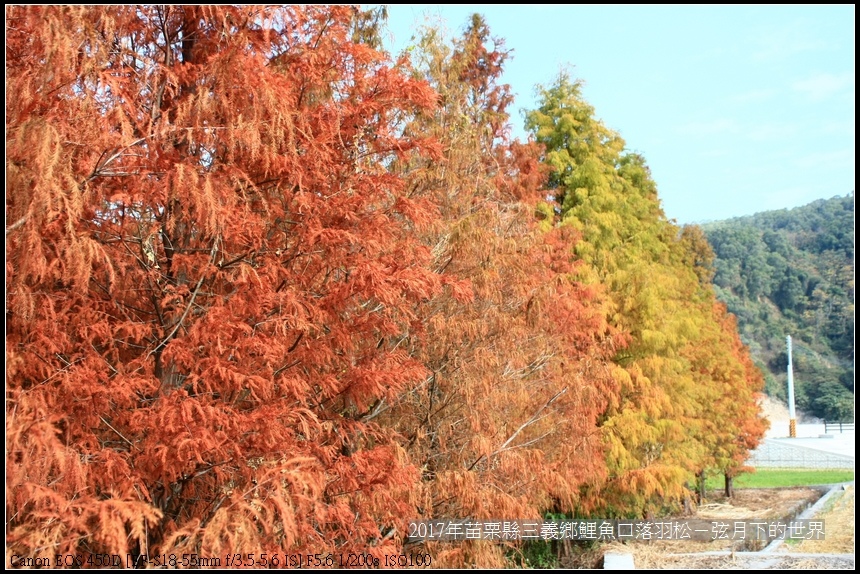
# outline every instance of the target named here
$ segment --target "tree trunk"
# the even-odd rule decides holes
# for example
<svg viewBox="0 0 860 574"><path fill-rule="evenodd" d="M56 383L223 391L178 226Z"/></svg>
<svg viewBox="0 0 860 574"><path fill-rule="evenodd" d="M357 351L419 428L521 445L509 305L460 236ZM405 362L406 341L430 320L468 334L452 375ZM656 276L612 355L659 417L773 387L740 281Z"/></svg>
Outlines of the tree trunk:
<svg viewBox="0 0 860 574"><path fill-rule="evenodd" d="M732 498L734 493L733 482L733 476L728 473L724 473L725 481L725 494L726 498Z"/></svg>
<svg viewBox="0 0 860 574"><path fill-rule="evenodd" d="M697 504L701 505L705 499L706 491L705 480L706 482L706 474L704 470L701 470L697 475Z"/></svg>

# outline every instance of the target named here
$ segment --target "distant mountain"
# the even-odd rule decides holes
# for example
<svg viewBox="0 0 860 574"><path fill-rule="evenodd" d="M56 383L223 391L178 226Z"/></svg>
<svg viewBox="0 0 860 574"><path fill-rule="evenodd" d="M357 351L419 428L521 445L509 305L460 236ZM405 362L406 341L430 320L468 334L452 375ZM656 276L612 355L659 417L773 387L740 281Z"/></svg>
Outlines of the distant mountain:
<svg viewBox="0 0 860 574"><path fill-rule="evenodd" d="M817 417L829 420L854 420L854 192L848 195L819 200L798 208L764 212L749 216L714 222L702 225L715 254L714 281L717 295L737 317L742 338L751 348L753 357L765 373L768 395L786 399L786 335L792 335L796 398L798 407Z"/></svg>

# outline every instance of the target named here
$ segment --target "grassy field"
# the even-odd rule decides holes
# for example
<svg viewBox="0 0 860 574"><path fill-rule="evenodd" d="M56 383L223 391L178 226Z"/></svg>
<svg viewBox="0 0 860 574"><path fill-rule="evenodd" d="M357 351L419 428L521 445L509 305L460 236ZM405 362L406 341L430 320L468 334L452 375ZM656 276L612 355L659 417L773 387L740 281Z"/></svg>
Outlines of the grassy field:
<svg viewBox="0 0 860 574"><path fill-rule="evenodd" d="M796 486L807 486L845 482L854 480L854 471L846 469L823 470L787 469L759 469L755 472L743 474L735 478L734 482L735 488L770 488ZM707 489L724 489L724 477L715 475L707 479Z"/></svg>

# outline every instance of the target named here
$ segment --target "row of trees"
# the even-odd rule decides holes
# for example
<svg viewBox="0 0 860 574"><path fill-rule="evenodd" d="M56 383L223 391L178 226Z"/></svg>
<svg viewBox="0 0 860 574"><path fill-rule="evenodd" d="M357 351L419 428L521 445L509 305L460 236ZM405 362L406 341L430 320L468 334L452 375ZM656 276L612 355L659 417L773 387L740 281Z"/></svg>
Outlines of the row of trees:
<svg viewBox="0 0 860 574"><path fill-rule="evenodd" d="M523 144L508 137L510 90L499 81L508 52L477 15L453 43L425 29L410 59L392 60L378 48L383 13L342 6L222 7L45 7L7 7L7 238L7 555L184 553L218 557L226 552L367 552L379 556L404 549L407 520L437 518L536 518L547 512L581 516L631 516L653 513L686 497L690 481L710 468L734 475L763 430L753 395L762 385L732 322L710 289L710 252L698 228L679 229L665 218L646 164L596 119L574 83L562 74L527 120L535 140ZM476 541L427 547L440 565L504 565L507 546Z"/></svg>
<svg viewBox="0 0 860 574"><path fill-rule="evenodd" d="M747 449L755 445L765 430L753 396L764 384L738 337L734 320L716 300L711 284L713 255L701 230L693 225L680 229L664 216L651 175L641 155L625 152L622 139L594 118L594 111L581 97L579 84L562 75L555 85L542 91L542 106L527 116L527 125L547 150L546 160L554 169L548 185L555 195L561 225L575 227L583 236L573 249L582 260L590 263L583 281L599 283L606 289L609 301L608 323L628 337L628 344L614 355L615 375L620 384L619 393L609 401L602 426L609 442L607 462L611 477L600 493L606 511L635 508L653 513L655 502L683 496L683 476L696 471L702 483L704 468L720 468L729 480L741 468Z"/></svg>

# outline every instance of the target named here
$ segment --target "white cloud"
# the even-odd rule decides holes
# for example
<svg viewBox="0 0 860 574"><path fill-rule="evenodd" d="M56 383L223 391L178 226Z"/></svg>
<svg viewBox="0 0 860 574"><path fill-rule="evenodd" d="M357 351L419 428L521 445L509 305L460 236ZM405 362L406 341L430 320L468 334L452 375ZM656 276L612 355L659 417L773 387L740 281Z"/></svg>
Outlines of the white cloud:
<svg viewBox="0 0 860 574"><path fill-rule="evenodd" d="M829 170L843 169L849 166L853 166L855 162L855 156L854 149L850 148L846 148L832 151L811 153L801 158L797 161L797 166L806 169Z"/></svg>
<svg viewBox="0 0 860 574"><path fill-rule="evenodd" d="M802 53L830 49L831 42L810 37L811 24L800 19L779 28L772 28L756 35L755 42L756 47L753 51L753 59L759 62L769 62L783 61L793 58Z"/></svg>
<svg viewBox="0 0 860 574"><path fill-rule="evenodd" d="M809 100L818 101L826 99L845 90L849 89L853 90L855 82L855 76L854 72L845 72L841 74L819 73L811 75L805 79L797 81L792 84L792 89L805 95Z"/></svg>
<svg viewBox="0 0 860 574"><path fill-rule="evenodd" d="M782 141L795 136L801 132L801 128L798 124L786 123L773 123L753 124L746 122L740 122L731 118L722 118L709 121L690 122L680 126L676 131L681 135L697 137L730 136L737 136L749 141L760 142L777 140Z"/></svg>
<svg viewBox="0 0 860 574"><path fill-rule="evenodd" d="M852 118L841 121L828 121L821 125L821 132L828 135L845 136L855 137L855 125L854 118Z"/></svg>
<svg viewBox="0 0 860 574"><path fill-rule="evenodd" d="M747 129L745 134L748 140L759 142L779 140L783 141L789 138L797 135L800 131L800 126L793 124L785 124L771 123L751 126Z"/></svg>
<svg viewBox="0 0 860 574"><path fill-rule="evenodd" d="M739 129L737 122L731 119L724 118L714 120L699 122L690 122L678 127L677 132L682 135L702 137L724 134L738 133Z"/></svg>
<svg viewBox="0 0 860 574"><path fill-rule="evenodd" d="M730 99L734 103L744 104L751 103L761 103L773 99L777 93L777 91L773 89L754 89L743 93L735 95Z"/></svg>
<svg viewBox="0 0 860 574"><path fill-rule="evenodd" d="M698 157L709 159L719 159L729 157L731 156L732 152L726 149L710 149L712 150L707 150L700 153Z"/></svg>

